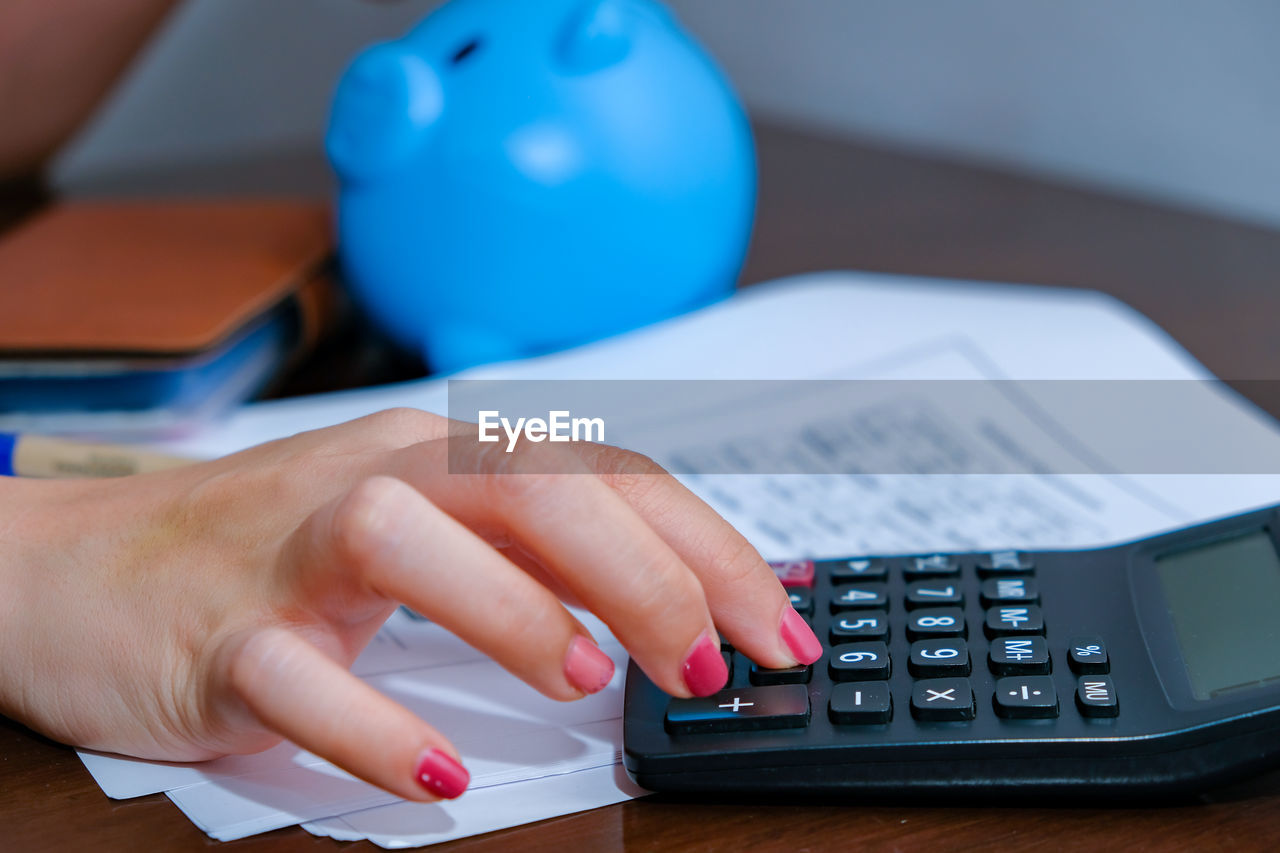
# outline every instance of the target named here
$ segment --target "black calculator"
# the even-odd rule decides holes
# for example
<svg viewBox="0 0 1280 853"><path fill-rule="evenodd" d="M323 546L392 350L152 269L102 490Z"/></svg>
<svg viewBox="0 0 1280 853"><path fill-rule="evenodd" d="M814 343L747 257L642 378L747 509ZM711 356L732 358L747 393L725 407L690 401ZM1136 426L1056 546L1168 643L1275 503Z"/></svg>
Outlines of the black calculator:
<svg viewBox="0 0 1280 853"><path fill-rule="evenodd" d="M833 793L852 790L881 795L967 790L984 795L1150 795L1199 790L1280 764L1280 508L1273 508L1098 550L869 557L774 564L793 601L824 643L824 655L812 666L765 670L725 645L730 670L729 686L709 698L673 699L655 687L633 663L627 674L624 722L624 765L639 785L660 792Z"/></svg>

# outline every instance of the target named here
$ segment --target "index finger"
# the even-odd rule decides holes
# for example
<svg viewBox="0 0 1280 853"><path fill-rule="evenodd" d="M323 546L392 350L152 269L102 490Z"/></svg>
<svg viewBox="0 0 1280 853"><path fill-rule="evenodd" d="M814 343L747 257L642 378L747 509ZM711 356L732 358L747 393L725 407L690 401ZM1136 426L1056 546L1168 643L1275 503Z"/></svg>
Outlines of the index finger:
<svg viewBox="0 0 1280 853"><path fill-rule="evenodd" d="M632 507L700 579L716 626L734 646L762 666L777 668L811 663L821 656L823 647L805 620L792 607L788 596L775 574L747 539L710 507L649 457L608 445L582 443L574 446L585 463Z"/></svg>

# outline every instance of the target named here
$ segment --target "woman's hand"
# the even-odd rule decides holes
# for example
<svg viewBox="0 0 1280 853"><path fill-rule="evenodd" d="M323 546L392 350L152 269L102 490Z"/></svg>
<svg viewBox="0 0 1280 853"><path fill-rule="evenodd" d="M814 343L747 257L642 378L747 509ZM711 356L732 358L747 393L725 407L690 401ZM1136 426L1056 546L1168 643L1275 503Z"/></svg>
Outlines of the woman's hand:
<svg viewBox="0 0 1280 853"><path fill-rule="evenodd" d="M412 410L396 410L264 445L218 460L155 474L104 481L0 480L0 711L52 737L83 747L155 759L194 760L266 749L284 738L401 797L418 800L458 796L469 779L450 743L430 725L350 674L348 667L400 602L456 633L547 696L567 701L604 688L613 666L560 600L582 604L603 619L655 683L675 696L706 695L724 686L726 675L715 631L763 666L784 667L816 660L821 647L757 552L720 517L649 460L608 446L533 447L508 455L500 445L449 444L450 421Z"/></svg>

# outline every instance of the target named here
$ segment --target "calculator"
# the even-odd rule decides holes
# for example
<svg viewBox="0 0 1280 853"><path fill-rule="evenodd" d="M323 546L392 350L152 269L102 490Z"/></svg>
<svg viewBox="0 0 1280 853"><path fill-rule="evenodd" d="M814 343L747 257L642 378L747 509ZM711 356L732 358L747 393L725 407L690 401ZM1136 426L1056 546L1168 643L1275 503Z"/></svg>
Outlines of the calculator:
<svg viewBox="0 0 1280 853"><path fill-rule="evenodd" d="M969 553L795 561L773 564L793 600L824 644L824 655L811 666L765 670L725 644L731 677L725 689L706 698L671 699L632 663L627 674L624 720L624 764L639 785L658 792L829 793L852 791L881 795L970 792L1006 796L1142 796L1199 791L1280 764L1280 508L1274 507L1113 547L1075 551Z"/></svg>

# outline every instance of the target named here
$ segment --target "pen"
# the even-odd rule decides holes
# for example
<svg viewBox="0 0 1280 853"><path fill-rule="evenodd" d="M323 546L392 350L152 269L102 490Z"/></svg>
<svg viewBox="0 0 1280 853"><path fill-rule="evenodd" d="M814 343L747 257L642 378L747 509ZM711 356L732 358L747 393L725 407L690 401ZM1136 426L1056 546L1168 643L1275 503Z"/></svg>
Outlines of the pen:
<svg viewBox="0 0 1280 853"><path fill-rule="evenodd" d="M45 478L94 477L116 477L162 470L190 464L196 460L123 446L80 442L34 435L25 435L0 432L0 475Z"/></svg>

